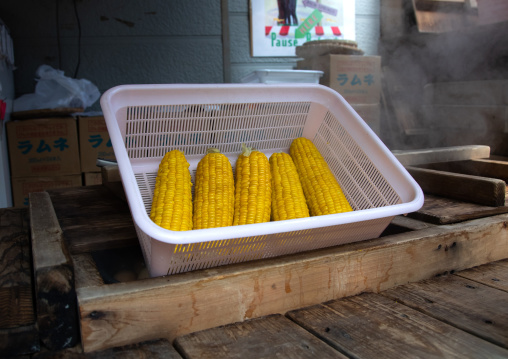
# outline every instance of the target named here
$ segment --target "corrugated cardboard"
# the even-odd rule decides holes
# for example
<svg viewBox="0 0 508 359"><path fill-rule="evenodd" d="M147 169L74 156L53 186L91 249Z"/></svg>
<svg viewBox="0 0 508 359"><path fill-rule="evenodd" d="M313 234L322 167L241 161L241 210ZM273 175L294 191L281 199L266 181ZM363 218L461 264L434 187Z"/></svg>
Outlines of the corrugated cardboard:
<svg viewBox="0 0 508 359"><path fill-rule="evenodd" d="M81 172L99 172L101 168L96 166L97 157L108 160L115 160L114 152L104 118L103 116L85 117L82 116L78 118L79 124L80 154L81 162Z"/></svg>
<svg viewBox="0 0 508 359"><path fill-rule="evenodd" d="M82 185L81 173L77 175L60 176L38 177L32 177L12 178L12 186L13 202L15 207L26 207L29 203L29 193L45 191L51 189L69 187L78 187Z"/></svg>
<svg viewBox="0 0 508 359"><path fill-rule="evenodd" d="M381 57L376 56L336 55L328 55L312 57L297 62L297 69L308 70L316 70L323 71L324 74L319 83L330 87L339 93L351 104L376 104L380 102L381 82Z"/></svg>
<svg viewBox="0 0 508 359"><path fill-rule="evenodd" d="M77 174L81 173L76 120L70 117L63 118L51 118L13 121L6 123L9 147L9 154L11 169L11 176L15 178L32 176L33 177Z"/></svg>

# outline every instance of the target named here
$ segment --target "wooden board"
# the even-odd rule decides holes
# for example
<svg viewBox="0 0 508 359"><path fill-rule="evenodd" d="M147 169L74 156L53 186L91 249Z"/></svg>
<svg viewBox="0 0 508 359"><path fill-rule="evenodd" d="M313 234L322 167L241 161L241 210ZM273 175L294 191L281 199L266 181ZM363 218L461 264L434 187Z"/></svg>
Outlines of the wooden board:
<svg viewBox="0 0 508 359"><path fill-rule="evenodd" d="M338 350L353 358L431 358L490 358L508 356L508 351L465 332L380 295L370 293L366 293L361 295L325 303L312 307L290 312L286 314L294 321Z"/></svg>
<svg viewBox="0 0 508 359"><path fill-rule="evenodd" d="M476 160L460 161L454 161L438 163L431 163L421 166L421 167L435 170L451 172L477 176L493 178L502 180L506 182L508 181L508 162L489 159L474 159Z"/></svg>
<svg viewBox="0 0 508 359"><path fill-rule="evenodd" d="M456 275L465 278L508 292L508 260L503 260L472 268L456 273Z"/></svg>
<svg viewBox="0 0 508 359"><path fill-rule="evenodd" d="M77 314L77 305L74 281L74 273L71 259L64 241L61 229L51 203L49 196L46 192L35 192L29 194L29 206L31 226L32 251L34 271L34 283L37 312L37 320L40 338L47 349L55 350L72 347L79 341L79 326Z"/></svg>
<svg viewBox="0 0 508 359"><path fill-rule="evenodd" d="M48 191L61 227L63 231L71 253L75 254L122 247L139 244L133 223L131 214L127 203L116 196L103 185L79 187L69 189L56 189Z"/></svg>
<svg viewBox="0 0 508 359"><path fill-rule="evenodd" d="M504 348L508 348L508 297L508 293L477 282L454 275L447 275L424 281L409 284L390 289L381 294L435 318Z"/></svg>
<svg viewBox="0 0 508 359"><path fill-rule="evenodd" d="M425 193L464 201L492 207L503 206L505 202L506 185L504 181L497 179L435 170L421 168L410 166L405 167L411 175L418 183Z"/></svg>
<svg viewBox="0 0 508 359"><path fill-rule="evenodd" d="M83 287L76 282L83 348L88 352L160 337L162 331L169 340L192 332L276 313L281 313L338 298L355 295L365 291L378 292L398 285L430 278L436 275L468 268L508 257L508 214L461 223L456 225L436 226L418 231L404 233L332 248L277 258L226 266L169 276L116 284Z"/></svg>
<svg viewBox="0 0 508 359"><path fill-rule="evenodd" d="M39 350L39 338L33 301L31 276L32 270L30 254L30 237L27 208L19 209L9 208L0 210L0 352L5 356L14 356L32 353Z"/></svg>
<svg viewBox="0 0 508 359"><path fill-rule="evenodd" d="M438 225L455 223L468 220L505 213L508 213L508 205L498 207L484 206L447 198L425 194L424 203L422 207L417 211L408 214L408 217L422 221Z"/></svg>
<svg viewBox="0 0 508 359"><path fill-rule="evenodd" d="M243 358L265 358L347 358L282 315L270 315L265 317L232 324L182 336L175 339L175 346L187 359Z"/></svg>

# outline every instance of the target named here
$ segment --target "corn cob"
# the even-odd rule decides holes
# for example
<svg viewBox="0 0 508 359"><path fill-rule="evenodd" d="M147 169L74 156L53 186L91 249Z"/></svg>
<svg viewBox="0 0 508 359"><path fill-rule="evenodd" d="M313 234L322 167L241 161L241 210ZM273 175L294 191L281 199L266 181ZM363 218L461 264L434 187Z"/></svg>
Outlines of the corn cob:
<svg viewBox="0 0 508 359"><path fill-rule="evenodd" d="M233 170L228 158L217 149L209 149L207 154L200 161L197 167L195 183L194 206L193 219L194 229L214 228L218 227L231 226L233 222L234 206L234 185Z"/></svg>
<svg viewBox="0 0 508 359"><path fill-rule="evenodd" d="M309 217L309 211L297 171L293 161L290 155L286 153L273 153L269 159L272 178L272 219L276 221L289 219Z"/></svg>
<svg viewBox="0 0 508 359"><path fill-rule="evenodd" d="M238 225L268 222L270 221L271 203L271 180L270 167L268 159L262 152L256 151L243 145L241 154L239 155L236 166L235 199L235 203L233 225Z"/></svg>
<svg viewBox="0 0 508 359"><path fill-rule="evenodd" d="M290 153L299 174L303 189L309 208L311 216L313 216L353 211L345 196L339 184L324 159L315 146L311 141L305 138L297 138L292 143L290 147Z"/></svg>
<svg viewBox="0 0 508 359"><path fill-rule="evenodd" d="M151 210L150 217L156 224L164 228L176 231L192 230L192 209L191 178L189 170L189 164L186 160L183 152L177 150L173 150L165 154L159 166L155 186Z"/></svg>

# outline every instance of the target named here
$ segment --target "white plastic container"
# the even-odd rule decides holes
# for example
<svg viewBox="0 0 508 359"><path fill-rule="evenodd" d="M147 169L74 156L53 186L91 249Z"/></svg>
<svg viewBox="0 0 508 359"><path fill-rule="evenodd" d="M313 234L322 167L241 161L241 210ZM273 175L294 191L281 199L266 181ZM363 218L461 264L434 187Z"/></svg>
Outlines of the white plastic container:
<svg viewBox="0 0 508 359"><path fill-rule="evenodd" d="M338 93L325 86L310 84L291 85L239 84L220 84L190 85L129 85L112 88L102 96L101 103L118 164L123 184L145 259L152 277L311 250L379 237L394 216L415 211L423 205L423 193L418 185L369 127ZM269 156L276 151L288 151L292 140L301 136L311 139L326 159L354 210L353 212L266 223L179 232L164 229L154 224L149 217L156 172L163 156L168 150L179 149L186 153L193 179L198 162L210 147L219 148L230 160L234 169L242 143L254 147Z"/></svg>
<svg viewBox="0 0 508 359"><path fill-rule="evenodd" d="M262 70L257 70L253 72L241 79L241 83L260 83L271 84L278 83L276 84L285 83L311 83L318 84L320 79L323 75L323 71L307 70L294 70L284 69L278 70L264 69Z"/></svg>

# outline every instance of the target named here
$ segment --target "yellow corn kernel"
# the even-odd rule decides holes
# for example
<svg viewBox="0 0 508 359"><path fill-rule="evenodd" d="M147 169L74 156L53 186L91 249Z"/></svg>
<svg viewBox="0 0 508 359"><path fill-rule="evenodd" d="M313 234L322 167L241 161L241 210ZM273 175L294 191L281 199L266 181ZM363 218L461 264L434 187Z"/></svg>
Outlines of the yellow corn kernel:
<svg viewBox="0 0 508 359"><path fill-rule="evenodd" d="M294 163L290 155L286 153L273 153L270 157L269 161L270 165L272 180L272 219L275 221L299 218L309 217L309 211L298 174Z"/></svg>
<svg viewBox="0 0 508 359"><path fill-rule="evenodd" d="M182 151L177 150L173 150L165 154L159 166L155 186L150 215L150 218L158 225L164 228L176 231L192 230L192 196L191 189L192 185L189 165Z"/></svg>
<svg viewBox="0 0 508 359"><path fill-rule="evenodd" d="M290 147L290 154L294 162L301 180L303 189L309 208L311 216L339 213L353 211L335 177L329 168L326 162L313 143L309 140L305 138L297 138L292 143Z"/></svg>
<svg viewBox="0 0 508 359"><path fill-rule="evenodd" d="M269 161L265 154L261 152L252 150L243 145L242 152L239 156L236 165L235 196L235 201L233 225L238 225L269 222L271 210L271 178Z"/></svg>
<svg viewBox="0 0 508 359"><path fill-rule="evenodd" d="M193 221L194 229L214 228L218 227L231 226L233 222L234 206L234 182L232 166L228 158L217 149L209 149L207 154L202 158L198 164L196 172L195 183L194 204Z"/></svg>

